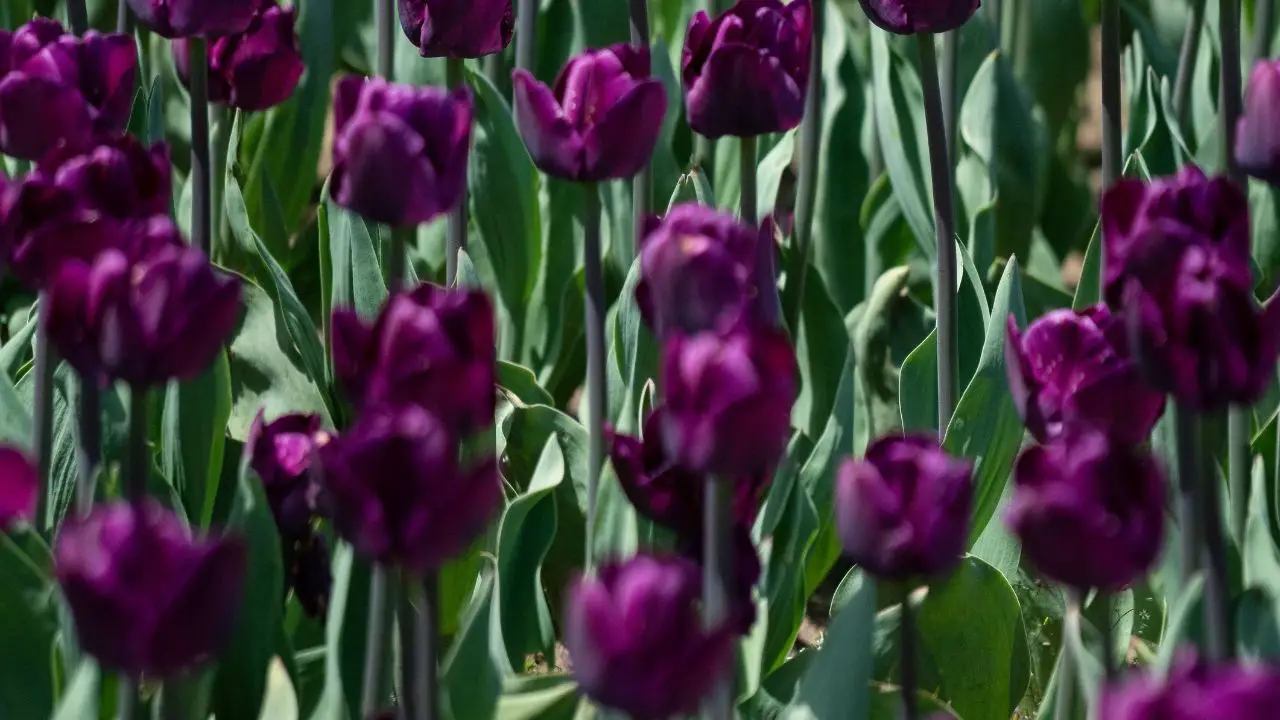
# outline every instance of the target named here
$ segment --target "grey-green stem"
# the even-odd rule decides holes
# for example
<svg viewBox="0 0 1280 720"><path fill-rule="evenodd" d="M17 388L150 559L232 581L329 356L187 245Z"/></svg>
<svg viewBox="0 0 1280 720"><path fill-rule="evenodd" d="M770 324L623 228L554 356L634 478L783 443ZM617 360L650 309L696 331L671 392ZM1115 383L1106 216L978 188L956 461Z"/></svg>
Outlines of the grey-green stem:
<svg viewBox="0 0 1280 720"><path fill-rule="evenodd" d="M1102 0L1102 47L1101 68L1103 131L1103 186L1110 188L1119 178L1122 170L1121 147L1121 113L1120 42L1120 0Z"/></svg>
<svg viewBox="0 0 1280 720"><path fill-rule="evenodd" d="M643 234L644 221L652 209L652 168L650 162L646 164L632 179L632 199L633 215L632 256L638 253ZM631 43L642 53L649 54L649 29L647 0L629 0L629 12Z"/></svg>
<svg viewBox="0 0 1280 720"><path fill-rule="evenodd" d="M375 24L377 35L377 57L375 70L378 77L391 82L394 78L395 34L396 13L395 6L395 0L375 0Z"/></svg>
<svg viewBox="0 0 1280 720"><path fill-rule="evenodd" d="M117 684L117 710L116 714L117 720L136 720L139 701L138 695L139 684L136 678L120 675Z"/></svg>
<svg viewBox="0 0 1280 720"><path fill-rule="evenodd" d="M1189 15L1180 47L1179 58L1174 84L1173 108L1179 122L1185 125L1188 121L1189 100L1204 22L1205 0L1191 0L1189 7Z"/></svg>
<svg viewBox="0 0 1280 720"><path fill-rule="evenodd" d="M705 481L705 492L703 531L703 627L713 631L723 626L729 616L729 602L728 591L733 579L732 528L733 520L732 487L729 481L715 476L708 476ZM704 710L708 720L733 720L734 686L734 674L731 670L717 682L704 702ZM732 662L730 668L737 667Z"/></svg>
<svg viewBox="0 0 1280 720"><path fill-rule="evenodd" d="M811 44L810 73L807 88L805 111L799 135L799 164L793 250L787 279L789 300L785 312L785 323L793 338L798 339L809 266L820 160L820 143L822 132L822 84L823 42L825 23L825 3L819 2L812 5L813 40Z"/></svg>
<svg viewBox="0 0 1280 720"><path fill-rule="evenodd" d="M516 67L533 73L536 58L537 40L537 16L539 8L538 0L519 0L516 20L517 24L516 37Z"/></svg>
<svg viewBox="0 0 1280 720"><path fill-rule="evenodd" d="M916 720L919 716L917 693L917 672L914 611L911 607L909 592L904 594L900 616L900 688L904 711L905 720Z"/></svg>
<svg viewBox="0 0 1280 720"><path fill-rule="evenodd" d="M374 566L371 572L366 637L366 650L363 671L363 685L361 701L361 717L368 718L380 710L384 677L384 663L386 650L388 615L391 585L389 576L390 570L380 564Z"/></svg>
<svg viewBox="0 0 1280 720"><path fill-rule="evenodd" d="M740 218L743 223L753 227L758 226L757 209L758 202L756 168L757 158L757 139L753 137L744 137L740 139Z"/></svg>
<svg viewBox="0 0 1280 720"><path fill-rule="evenodd" d="M1254 31L1253 46L1251 56L1254 62L1267 59L1270 55L1274 30L1275 8L1275 0L1255 0Z"/></svg>
<svg viewBox="0 0 1280 720"><path fill-rule="evenodd" d="M459 253L466 249L468 228L468 201L466 184L464 182L460 200L448 217L446 234L446 284L450 286L456 285ZM447 84L450 89L455 89L463 85L465 73L464 59L459 58L447 58L446 63Z"/></svg>
<svg viewBox="0 0 1280 720"><path fill-rule="evenodd" d="M189 56L189 68L188 85L190 101L192 212L191 225L192 243L208 256L212 249L212 205L208 89L208 57L206 40L198 36L193 36L188 40Z"/></svg>
<svg viewBox="0 0 1280 720"><path fill-rule="evenodd" d="M584 195L583 209L585 281L585 328L587 344L587 385L586 389L588 450L586 550L585 566L590 573L594 567L598 495L600 477L604 461L604 414L606 399L606 374L605 315L607 308L604 287L600 233L601 208L598 185L594 183L583 183L582 188Z"/></svg>
<svg viewBox="0 0 1280 720"><path fill-rule="evenodd" d="M124 490L125 497L130 501L136 503L145 499L147 494L147 480L149 476L148 447L149 428L148 423L148 392L146 387L130 386L130 399L128 449Z"/></svg>
<svg viewBox="0 0 1280 720"><path fill-rule="evenodd" d="M34 381L33 440L40 483L37 499L35 522L37 531L43 534L49 526L48 507L52 450L53 376L57 363L49 332L51 305L47 294L41 292L37 312L37 334L34 347L33 377Z"/></svg>
<svg viewBox="0 0 1280 720"><path fill-rule="evenodd" d="M77 454L78 478L77 491L77 514L83 517L91 511L94 503L96 481L101 462L101 414L100 389L95 380L81 377L79 391Z"/></svg>
<svg viewBox="0 0 1280 720"><path fill-rule="evenodd" d="M68 25L72 32L78 35L83 35L89 28L89 20L85 0L67 0L67 9ZM120 0L121 4L125 4L125 0Z"/></svg>

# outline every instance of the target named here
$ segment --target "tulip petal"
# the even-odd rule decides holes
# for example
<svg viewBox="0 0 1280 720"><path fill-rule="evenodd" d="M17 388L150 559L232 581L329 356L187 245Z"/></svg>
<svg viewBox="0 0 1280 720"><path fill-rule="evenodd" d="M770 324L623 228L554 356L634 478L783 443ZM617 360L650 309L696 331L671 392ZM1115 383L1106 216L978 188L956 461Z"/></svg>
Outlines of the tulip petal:
<svg viewBox="0 0 1280 720"><path fill-rule="evenodd" d="M541 170L549 175L570 180L582 179L584 159L583 140L565 117L550 89L540 83L524 70L516 70L513 74L515 114L517 126L535 164Z"/></svg>
<svg viewBox="0 0 1280 720"><path fill-rule="evenodd" d="M61 142L77 146L88 140L91 132L90 116L83 98L74 87L49 80L18 73L12 73L0 81L0 152L19 158L33 161L38 160Z"/></svg>
<svg viewBox="0 0 1280 720"><path fill-rule="evenodd" d="M794 129L803 116L804 90L785 70L778 58L746 45L733 43L721 46L711 53L701 74L687 91L686 100L690 126L701 135L713 139L728 135L746 137Z"/></svg>
<svg viewBox="0 0 1280 720"><path fill-rule="evenodd" d="M646 80L637 84L606 111L586 133L583 142L585 158L582 180L597 181L626 178L638 172L650 161L660 135L667 107L667 96L659 80Z"/></svg>

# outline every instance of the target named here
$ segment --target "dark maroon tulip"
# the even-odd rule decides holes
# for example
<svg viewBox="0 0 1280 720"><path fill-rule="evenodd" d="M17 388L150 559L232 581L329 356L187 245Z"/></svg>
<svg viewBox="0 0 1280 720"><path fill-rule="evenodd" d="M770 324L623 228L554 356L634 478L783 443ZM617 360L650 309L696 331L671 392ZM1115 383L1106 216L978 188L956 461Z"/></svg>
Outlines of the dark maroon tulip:
<svg viewBox="0 0 1280 720"><path fill-rule="evenodd" d="M1255 65L1251 74L1244 112L1238 122L1234 155L1239 168L1249 175L1274 185L1280 185L1280 128L1274 120L1280 113L1280 61L1262 60Z"/></svg>
<svg viewBox="0 0 1280 720"><path fill-rule="evenodd" d="M354 405L361 408L411 402L426 407L461 434L491 425L494 419L496 374L495 321L491 302L483 292L443 288L425 283L410 292L396 293L387 301L375 322L367 323L352 310L334 310L331 324L335 377Z"/></svg>
<svg viewBox="0 0 1280 720"><path fill-rule="evenodd" d="M50 307L50 335L59 353L83 376L102 382L119 379L139 388L153 387L174 379L187 381L207 369L240 320L240 281L213 268L199 250L187 246L165 248L146 259L131 260L119 250L105 250L91 264L75 259L63 264L47 288Z"/></svg>
<svg viewBox="0 0 1280 720"><path fill-rule="evenodd" d="M981 4L981 0L861 0L862 8L870 21L886 31L901 35L910 35L918 33L944 33L959 28L975 15Z"/></svg>
<svg viewBox="0 0 1280 720"><path fill-rule="evenodd" d="M1194 650L1182 650L1165 679L1150 674L1130 675L1123 682L1103 689L1102 720L1272 720L1280 703L1280 670L1273 666L1249 666L1230 662L1212 666L1198 657Z"/></svg>
<svg viewBox="0 0 1280 720"><path fill-rule="evenodd" d="M872 442L861 461L847 460L837 473L835 513L838 531L847 556L874 576L893 580L944 576L954 568L966 550L973 496L972 463L953 457L940 448L935 438L922 435L890 435Z"/></svg>
<svg viewBox="0 0 1280 720"><path fill-rule="evenodd" d="M332 587L331 555L324 535L317 532L297 541L293 547L286 549L286 562L285 566L287 585L292 590L306 616L323 620L326 615Z"/></svg>
<svg viewBox="0 0 1280 720"><path fill-rule="evenodd" d="M635 720L662 720L696 713L700 699L731 669L733 636L727 629L704 630L699 613L701 570L689 560L639 555L623 563L604 564L596 576L579 578L570 588L565 623L565 644L572 658L574 674L583 693L598 704L624 713Z"/></svg>
<svg viewBox="0 0 1280 720"><path fill-rule="evenodd" d="M796 396L796 365L793 351L784 333L774 328L748 327L727 332L672 336L664 345L663 385L667 398L662 438L672 457L684 466L697 471L734 479L768 471L779 461L790 434L790 412Z"/></svg>
<svg viewBox="0 0 1280 720"><path fill-rule="evenodd" d="M354 426L319 449L325 487L332 503L335 529L363 555L379 563L398 566L419 573L436 570L466 550L499 510L504 495L493 458L487 458L468 468L460 465L460 440L442 420L419 406L404 405L365 412Z"/></svg>
<svg viewBox="0 0 1280 720"><path fill-rule="evenodd" d="M732 326L745 319L773 324L763 314L758 298L756 265L760 243L772 243L772 238L738 222L734 216L691 202L674 207L663 219L650 218L640 247L641 279L636 289L636 300L646 324L660 336L673 332L693 333Z"/></svg>
<svg viewBox="0 0 1280 720"><path fill-rule="evenodd" d="M500 52L510 44L514 29L513 0L398 0L400 23L407 37L419 50L422 57L476 58Z"/></svg>
<svg viewBox="0 0 1280 720"><path fill-rule="evenodd" d="M740 0L729 10L711 20L703 10L694 15L688 27L682 58L682 77L688 122L693 131L710 138L725 136L747 137L789 130L799 125L804 111L804 99L810 71L810 47L813 33L810 0L794 0L787 5L779 0Z"/></svg>
<svg viewBox="0 0 1280 720"><path fill-rule="evenodd" d="M246 444L250 457L251 466L262 482L282 538L291 539L310 534L313 519L321 514L320 485L311 469L316 449L332 438L322 427L319 415L285 414L269 423L265 422L264 410L260 410L252 424Z"/></svg>
<svg viewBox="0 0 1280 720"><path fill-rule="evenodd" d="M137 49L131 36L115 34L103 35L91 30L82 38L66 34L61 25L51 19L37 18L13 33L0 30L0 153L28 160L38 160L62 143L77 147L84 145L96 134L123 131L131 111L137 68Z"/></svg>
<svg viewBox="0 0 1280 720"><path fill-rule="evenodd" d="M304 65L295 31L296 9L269 5L264 11L257 14L244 32L221 37L211 42L208 51L208 98L210 102L248 111L263 111L285 102L293 93L304 71ZM184 84L189 82L189 47L186 38L172 42L175 65Z"/></svg>
<svg viewBox="0 0 1280 720"><path fill-rule="evenodd" d="M0 534L20 522L29 522L35 514L37 502L37 494L40 490L38 474L36 469L25 453L12 446L0 445Z"/></svg>
<svg viewBox="0 0 1280 720"><path fill-rule="evenodd" d="M153 32L166 38L179 38L197 35L212 37L242 33L249 25L259 7L270 0L128 0L129 7L140 23L146 26Z"/></svg>
<svg viewBox="0 0 1280 720"><path fill-rule="evenodd" d="M1080 432L1059 436L1046 445L1035 445L1024 450L1015 467L1016 490L1008 510L1007 522L1021 540L1025 557L1046 577L1077 589L1121 590L1142 576L1155 561L1162 546L1165 490L1162 472L1148 451L1096 432Z"/></svg>
<svg viewBox="0 0 1280 720"><path fill-rule="evenodd" d="M1010 315L1005 349L1007 374L1013 398L1028 430L1041 443L1073 428L1098 430L1135 445L1146 441L1165 407L1165 395L1145 386L1136 362L1130 357L1127 331L1121 318L1113 316L1104 304L1081 311L1055 310L1034 321L1024 334Z"/></svg>
<svg viewBox="0 0 1280 720"><path fill-rule="evenodd" d="M556 79L554 91L536 80L527 70L519 69L513 73L515 119L521 135L535 164L548 175L574 181L592 182L631 177L648 163L658 140L668 101L660 81L649 77L649 54L621 43L602 50L589 50L569 60Z"/></svg>
<svg viewBox="0 0 1280 720"><path fill-rule="evenodd" d="M338 82L334 101L335 123L331 193L337 203L373 221L395 226L409 226L425 223L452 210L460 201L465 188L472 124L472 103L469 89L462 87L450 92L432 88L392 84L380 79L348 76Z"/></svg>
<svg viewBox="0 0 1280 720"><path fill-rule="evenodd" d="M1280 350L1280 309L1272 302L1265 311L1258 308L1252 292L1248 201L1242 189L1226 178L1208 179L1196 168L1186 168L1176 176L1147 183L1125 179L1108 191L1102 200L1106 264L1105 288L1108 305L1121 308L1135 342L1134 351L1153 387L1169 393L1198 411L1214 411L1230 403L1250 404L1260 398L1274 377L1274 366Z"/></svg>
<svg viewBox="0 0 1280 720"><path fill-rule="evenodd" d="M74 619L80 647L109 670L164 679L216 655L227 641L240 605L246 559L243 544L228 536L193 539L181 521L169 511L150 501L137 505L122 503L98 507L86 518L68 520L59 534L55 554L55 570Z"/></svg>

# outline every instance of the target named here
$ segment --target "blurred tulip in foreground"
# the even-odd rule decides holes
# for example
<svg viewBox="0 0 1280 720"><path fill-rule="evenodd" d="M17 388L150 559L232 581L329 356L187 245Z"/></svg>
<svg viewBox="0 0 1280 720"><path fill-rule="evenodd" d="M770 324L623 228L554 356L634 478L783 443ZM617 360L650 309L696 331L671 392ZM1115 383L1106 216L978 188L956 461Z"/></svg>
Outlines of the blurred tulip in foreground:
<svg viewBox="0 0 1280 720"><path fill-rule="evenodd" d="M861 5L869 20L886 31L901 35L909 35L919 33L940 33L954 30L962 26L975 15L981 4L981 0L861 0Z"/></svg>
<svg viewBox="0 0 1280 720"><path fill-rule="evenodd" d="M1280 61L1262 60L1255 65L1250 77L1244 112L1238 123L1234 156L1239 167L1247 174L1274 185L1280 185L1280 124L1276 120L1280 115Z"/></svg>
<svg viewBox="0 0 1280 720"><path fill-rule="evenodd" d="M514 29L513 0L398 0L400 23L406 35L424 57L476 58L500 52L511 42Z"/></svg>
<svg viewBox="0 0 1280 720"><path fill-rule="evenodd" d="M1103 689L1102 720L1272 720L1280 703L1280 669L1264 666L1249 666L1233 663L1212 666L1198 657L1194 651L1182 651L1165 679L1161 679L1151 674L1128 676L1124 682Z"/></svg>
<svg viewBox="0 0 1280 720"><path fill-rule="evenodd" d="M538 82L529 72L520 69L513 72L515 120L535 164L548 175L573 181L592 182L631 177L648 163L657 142L668 101L660 81L649 77L649 54L621 43L602 50L590 50L570 59L556 79L554 90Z"/></svg>
<svg viewBox="0 0 1280 720"><path fill-rule="evenodd" d="M181 521L169 511L150 501L136 506L124 503L97 507L87 518L68 520L59 534L55 551L55 569L75 623L80 646L106 668L128 674L161 678L176 674L216 655L227 641L240 605L245 566L245 550L239 540L223 537L193 539Z"/></svg>
<svg viewBox="0 0 1280 720"><path fill-rule="evenodd" d="M244 32L220 37L210 43L208 51L208 101L247 111L263 111L285 102L293 93L304 71L303 61L295 31L296 9L271 5L256 15ZM173 41L174 61L184 85L189 82L189 41L182 39Z"/></svg>
<svg viewBox="0 0 1280 720"><path fill-rule="evenodd" d="M24 452L12 446L0 445L0 534L19 522L30 522L35 514L37 494L40 490L38 477L36 469Z"/></svg>
<svg viewBox="0 0 1280 720"><path fill-rule="evenodd" d="M259 7L270 0L127 0L134 17L154 33L166 38L179 38L197 35L212 37L242 33L248 27Z"/></svg>

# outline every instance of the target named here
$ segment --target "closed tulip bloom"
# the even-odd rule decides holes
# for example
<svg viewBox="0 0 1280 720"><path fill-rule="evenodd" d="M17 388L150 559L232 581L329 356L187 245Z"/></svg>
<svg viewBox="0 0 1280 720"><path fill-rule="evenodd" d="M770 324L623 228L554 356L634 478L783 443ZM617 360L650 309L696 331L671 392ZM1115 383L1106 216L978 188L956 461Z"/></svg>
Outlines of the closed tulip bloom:
<svg viewBox="0 0 1280 720"><path fill-rule="evenodd" d="M756 271L759 244L773 242L771 238L740 222L733 216L698 204L678 205L660 220L649 219L640 247L641 279L636 288L636 300L646 324L660 337L673 332L695 333L732 326L744 319L763 322Z"/></svg>
<svg viewBox="0 0 1280 720"><path fill-rule="evenodd" d="M565 643L573 662L574 674L583 693L598 704L624 713L635 720L659 720L696 713L700 700L731 667L733 637L726 629L703 629L699 611L701 570L689 560L639 555L623 563L603 564L596 576L579 578L570 588L565 623Z"/></svg>
<svg viewBox="0 0 1280 720"><path fill-rule="evenodd" d="M682 57L682 79L689 125L696 133L711 138L730 136L747 137L789 130L799 125L804 111L804 99L810 71L810 50L813 30L810 0L794 0L786 5L780 0L740 0L730 9L712 20L703 10L694 15L688 27Z"/></svg>
<svg viewBox="0 0 1280 720"><path fill-rule="evenodd" d="M1123 309L1131 335L1137 339L1134 350L1150 383L1198 411L1214 411L1230 403L1251 404L1264 394L1274 375L1274 366L1280 350L1280 306L1273 302L1260 309L1252 293L1248 202L1242 190L1226 178L1208 179L1198 169L1188 168L1174 177L1147 183L1125 180L1109 190L1102 201L1106 264L1105 291L1109 305Z"/></svg>
<svg viewBox="0 0 1280 720"><path fill-rule="evenodd" d="M313 518L321 514L320 486L311 467L316 450L330 440L330 435L322 429L320 416L312 414L287 414L267 423L262 409L253 421L246 444L252 468L262 483L282 538L290 539L309 534Z"/></svg>
<svg viewBox="0 0 1280 720"><path fill-rule="evenodd" d="M398 0L400 24L409 40L418 48L422 57L476 58L500 52L510 43L514 29L514 17L512 0Z"/></svg>
<svg viewBox="0 0 1280 720"><path fill-rule="evenodd" d="M411 403L426 407L461 434L492 425L496 404L496 332L492 303L484 292L423 284L410 292L394 293L373 323L366 322L350 309L335 310L332 316L333 355L336 379L357 408L367 408L390 404Z"/></svg>
<svg viewBox="0 0 1280 720"><path fill-rule="evenodd" d="M1121 318L1113 316L1104 304L1081 311L1055 310L1038 319L1023 333L1010 315L1005 349L1008 377L1013 398L1029 432L1042 443L1072 428L1098 430L1134 445L1145 442L1165 408L1165 395L1146 386L1136 362L1129 354L1127 331Z"/></svg>
<svg viewBox="0 0 1280 720"><path fill-rule="evenodd" d="M1268 666L1248 666L1231 662L1211 666L1199 657L1194 650L1185 650L1180 653L1165 679L1161 679L1151 674L1131 675L1122 682L1103 689L1102 720L1270 720L1275 717L1275 708L1280 705L1280 669Z"/></svg>
<svg viewBox="0 0 1280 720"><path fill-rule="evenodd" d="M130 8L139 22L155 33L166 38L181 38L197 35L212 37L242 33L249 25L259 7L269 0L127 0Z"/></svg>
<svg viewBox="0 0 1280 720"><path fill-rule="evenodd" d="M30 522L35 514L37 502L37 494L40 490L37 470L24 452L12 446L0 445L0 533L5 532L20 522Z"/></svg>
<svg viewBox="0 0 1280 720"><path fill-rule="evenodd" d="M981 4L981 0L861 0L862 8L870 21L886 31L901 35L910 35L918 33L943 33L959 28L975 15Z"/></svg>
<svg viewBox="0 0 1280 720"><path fill-rule="evenodd" d="M334 101L335 123L331 191L337 203L373 221L395 226L410 226L425 223L452 210L460 201L465 187L472 126L472 104L470 91L463 86L449 93L435 88L392 84L380 79L348 76L338 82Z"/></svg>
<svg viewBox="0 0 1280 720"><path fill-rule="evenodd" d="M1006 516L1010 526L1021 540L1025 557L1047 578L1078 589L1120 590L1144 575L1157 558L1163 542L1165 482L1160 468L1147 451L1094 431L1062 435L1048 444L1032 446L1023 451L1015 467L1016 488Z"/></svg>
<svg viewBox="0 0 1280 720"><path fill-rule="evenodd" d="M256 14L244 32L220 37L210 43L208 50L208 98L210 102L248 111L263 111L285 102L292 95L304 71L303 60L295 32L296 12L295 8L282 8L272 4ZM189 83L189 45L187 39L173 41L174 63L184 84Z"/></svg>
<svg viewBox="0 0 1280 720"><path fill-rule="evenodd" d="M131 111L137 69L137 49L131 36L117 34L103 35L91 30L82 38L66 34L56 21L38 18L12 33L0 29L0 153L35 162L62 143L78 148L97 134L123 131Z"/></svg>
<svg viewBox="0 0 1280 720"><path fill-rule="evenodd" d="M520 68L513 73L515 118L520 133L536 166L550 176L581 182L593 182L630 177L647 164L656 145L668 102L660 81L649 77L649 53L623 43L601 50L589 50L569 60L556 79L554 90L538 82L530 73Z"/></svg>
<svg viewBox="0 0 1280 720"><path fill-rule="evenodd" d="M324 484L332 502L334 528L364 556L378 563L399 566L417 574L436 570L466 550L498 511L504 497L494 461L489 457L468 468L461 465L459 439L443 421L419 406L387 407L365 413L353 427L319 449Z"/></svg>
<svg viewBox="0 0 1280 720"><path fill-rule="evenodd" d="M933 437L921 435L891 435L872 442L862 460L848 460L840 467L836 479L836 523L845 553L854 562L877 577L893 580L947 575L957 564L966 550L973 496L972 463L947 454Z"/></svg>
<svg viewBox="0 0 1280 720"><path fill-rule="evenodd" d="M55 571L74 620L80 647L105 668L134 676L169 677L215 656L227 642L240 606L246 560L243 544L228 537L192 538L183 523L169 511L150 501L137 505L122 503L98 507L86 518L68 520L60 532L55 550Z"/></svg>
<svg viewBox="0 0 1280 720"><path fill-rule="evenodd" d="M790 410L796 398L795 355L784 333L774 328L752 327L725 332L673 336L664 344L662 369L663 385L667 397L662 438L672 457L682 465L701 473L710 473L729 479L749 476L770 470L779 460L790 435Z"/></svg>
<svg viewBox="0 0 1280 720"><path fill-rule="evenodd" d="M210 365L240 320L240 286L238 279L214 269L199 250L185 246L165 248L145 260L131 260L119 250L105 250L91 263L75 260L64 263L47 289L50 306L50 336L60 354L83 376L103 383L120 379L139 389L157 386L171 380L191 380Z"/></svg>
<svg viewBox="0 0 1280 720"><path fill-rule="evenodd" d="M1249 175L1274 185L1280 185L1280 129L1274 119L1280 114L1280 61L1262 60L1255 65L1250 77L1244 112L1238 122L1234 155L1239 168Z"/></svg>

